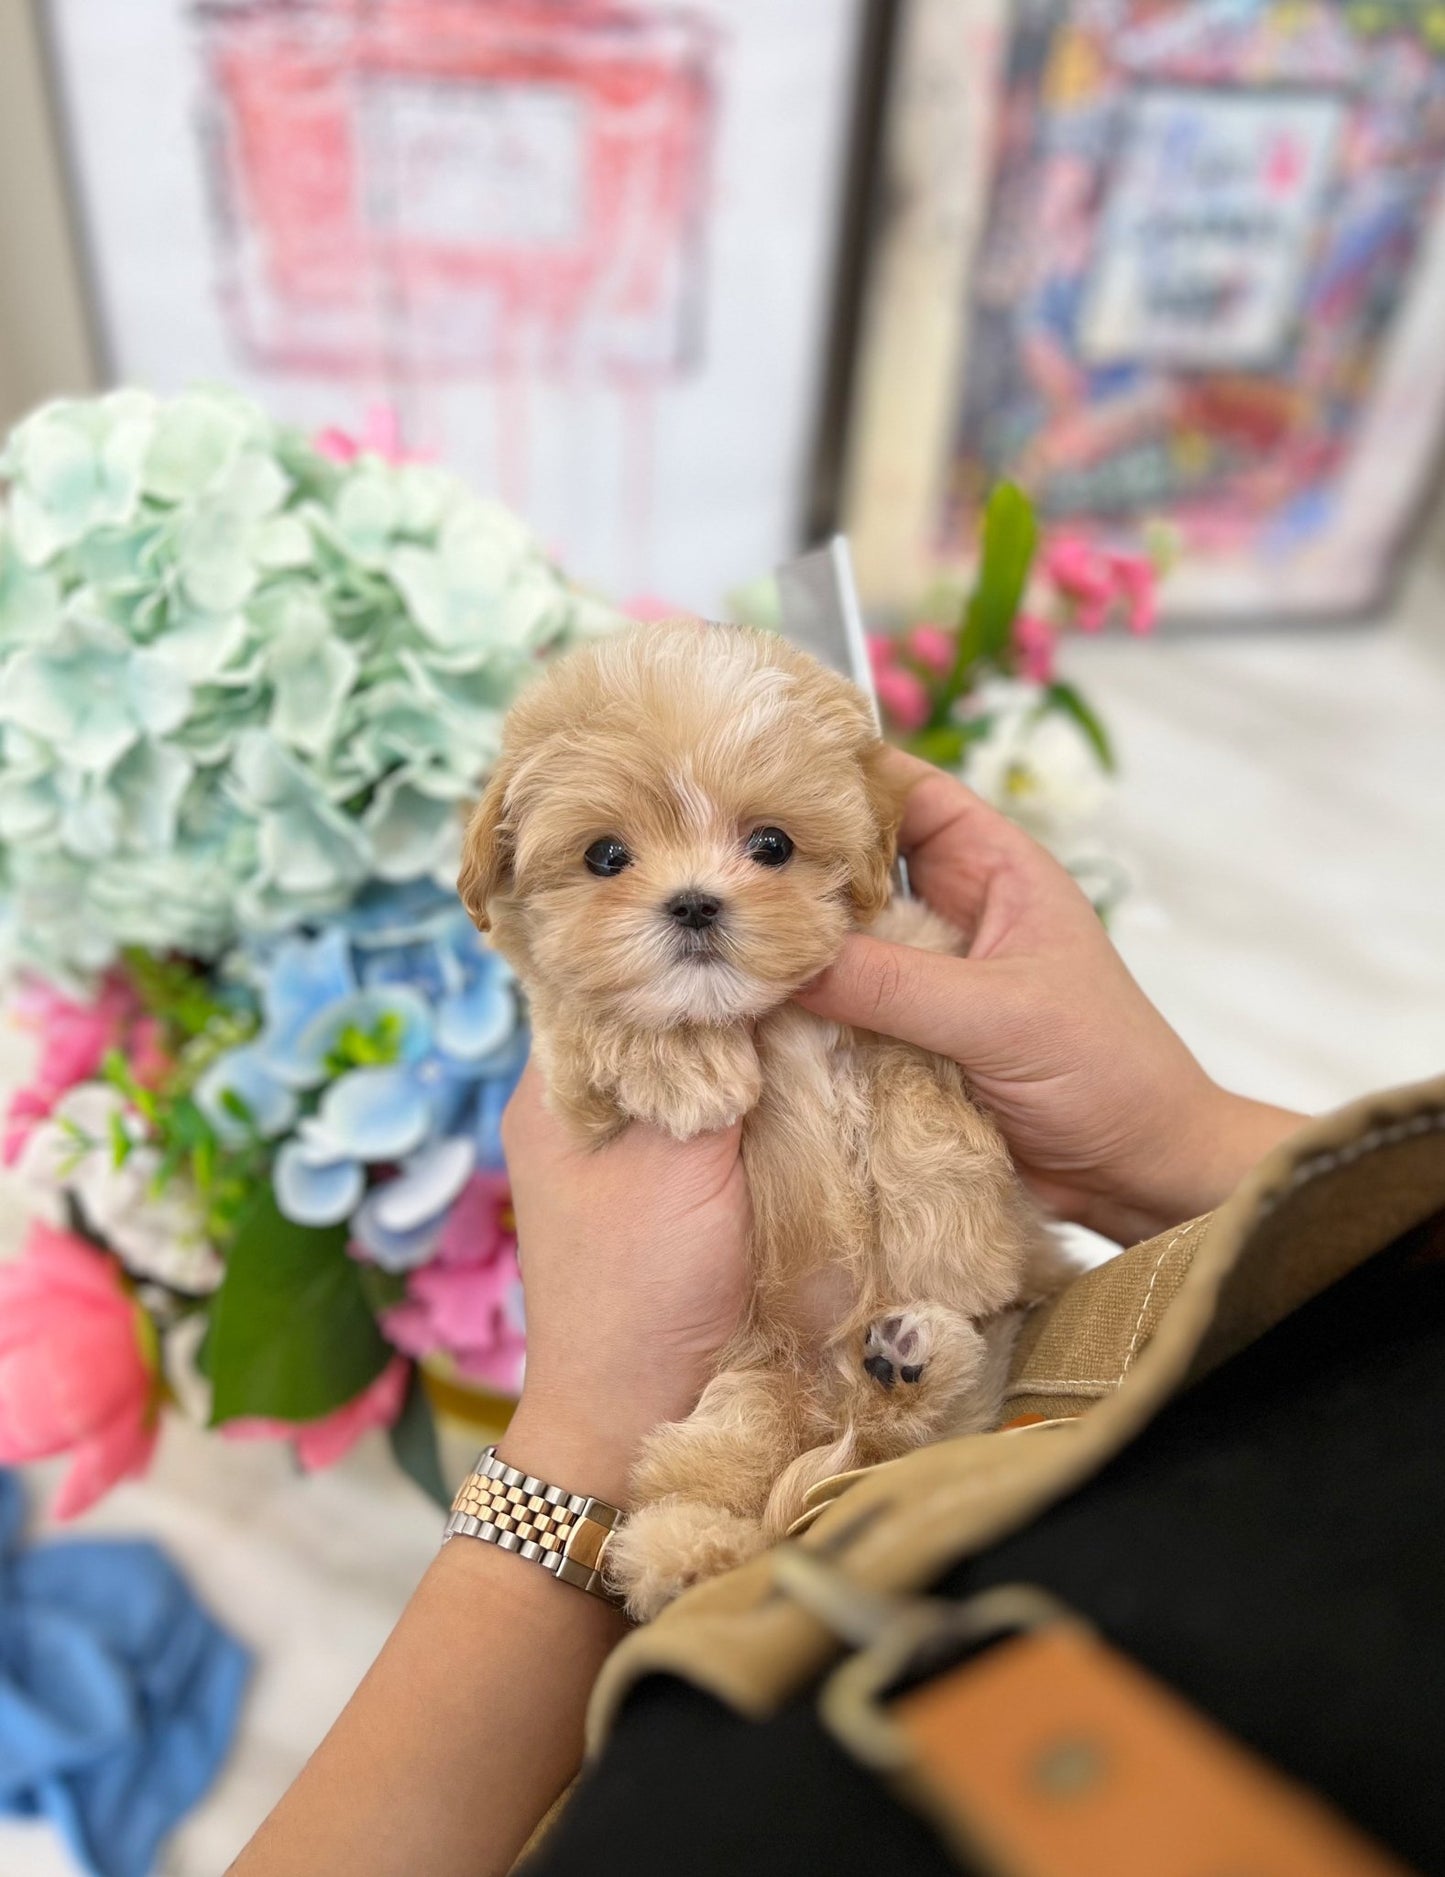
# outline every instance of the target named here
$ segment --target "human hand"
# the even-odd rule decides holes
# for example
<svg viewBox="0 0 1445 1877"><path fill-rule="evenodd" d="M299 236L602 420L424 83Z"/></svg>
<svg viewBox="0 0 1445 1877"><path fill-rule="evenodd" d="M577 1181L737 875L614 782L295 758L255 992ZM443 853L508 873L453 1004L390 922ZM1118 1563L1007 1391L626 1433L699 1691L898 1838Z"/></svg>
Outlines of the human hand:
<svg viewBox="0 0 1445 1877"><path fill-rule="evenodd" d="M889 758L909 792L900 837L914 891L967 936L967 958L946 957L860 935L849 938L839 959L797 999L819 1015L904 1039L957 1060L1004 1132L1020 1174L1050 1211L1129 1244L1219 1204L1256 1159L1299 1123L1299 1117L1228 1093L1212 1081L1134 981L1077 882L1042 847L953 778L914 758L896 752Z"/></svg>
<svg viewBox="0 0 1445 1877"><path fill-rule="evenodd" d="M578 1489L625 1503L626 1479L640 1442L659 1422L686 1417L713 1371L714 1357L737 1325L743 1306L750 1202L739 1156L740 1126L680 1142L656 1129L635 1123L601 1149L580 1144L573 1129L546 1107L541 1073L531 1062L505 1113L503 1138L516 1212L527 1317L527 1368L522 1400L501 1450L509 1462Z"/></svg>

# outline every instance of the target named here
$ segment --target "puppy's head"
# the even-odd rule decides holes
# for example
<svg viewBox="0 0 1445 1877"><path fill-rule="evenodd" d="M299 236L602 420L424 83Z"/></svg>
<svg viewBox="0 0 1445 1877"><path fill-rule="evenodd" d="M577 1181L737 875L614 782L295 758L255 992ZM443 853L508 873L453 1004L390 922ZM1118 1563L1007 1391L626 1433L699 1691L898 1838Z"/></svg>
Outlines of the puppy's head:
<svg viewBox="0 0 1445 1877"><path fill-rule="evenodd" d="M646 1028L732 1021L773 1009L833 959L848 929L886 903L901 799L882 772L883 747L861 693L779 638L743 629L680 621L634 628L597 642L555 663L525 692L508 717L498 766L468 830L459 887L467 908L530 983L556 1005Z"/></svg>

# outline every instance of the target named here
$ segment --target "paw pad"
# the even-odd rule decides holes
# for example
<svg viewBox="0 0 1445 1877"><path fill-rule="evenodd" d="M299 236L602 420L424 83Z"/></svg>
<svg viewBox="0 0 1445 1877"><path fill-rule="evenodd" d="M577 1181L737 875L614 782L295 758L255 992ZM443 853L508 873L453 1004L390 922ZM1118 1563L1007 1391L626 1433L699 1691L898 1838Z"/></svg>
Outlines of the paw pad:
<svg viewBox="0 0 1445 1877"><path fill-rule="evenodd" d="M899 1382L915 1386L922 1378L928 1354L928 1334L922 1322L909 1311L890 1315L875 1322L867 1331L864 1342L863 1367L868 1374L887 1389Z"/></svg>

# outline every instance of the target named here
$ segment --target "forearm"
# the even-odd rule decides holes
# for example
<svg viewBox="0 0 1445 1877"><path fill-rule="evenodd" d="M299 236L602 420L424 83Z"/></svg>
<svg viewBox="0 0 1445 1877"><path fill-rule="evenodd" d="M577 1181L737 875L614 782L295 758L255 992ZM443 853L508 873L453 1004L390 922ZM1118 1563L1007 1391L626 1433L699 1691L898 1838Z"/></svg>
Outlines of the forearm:
<svg viewBox="0 0 1445 1877"><path fill-rule="evenodd" d="M377 1661L303 1772L233 1868L233 1877L315 1877L318 1872L345 1871L352 1877L488 1877L508 1870L536 1824L581 1763L584 1710L597 1670L625 1627L619 1614L601 1600L556 1581L535 1565L487 1544L459 1537L446 1545L428 1571ZM521 1409L512 1437L500 1444L502 1455L562 1484L605 1497L621 1497L627 1462L606 1443L564 1430Z"/></svg>
<svg viewBox="0 0 1445 1877"><path fill-rule="evenodd" d="M231 1877L486 1877L509 1870L539 1820L581 1762L585 1708L602 1661L625 1630L614 1608L511 1552L459 1535L434 1562L372 1670L296 1783L235 1865ZM660 1423L687 1416L740 1317L745 1294L749 1208L736 1128L686 1143L636 1125L601 1149L585 1145L544 1103L540 1075L529 1067L509 1105L503 1131L525 1269L528 1342L526 1390L497 1457L550 1483L627 1508L629 1478L643 1442Z"/></svg>

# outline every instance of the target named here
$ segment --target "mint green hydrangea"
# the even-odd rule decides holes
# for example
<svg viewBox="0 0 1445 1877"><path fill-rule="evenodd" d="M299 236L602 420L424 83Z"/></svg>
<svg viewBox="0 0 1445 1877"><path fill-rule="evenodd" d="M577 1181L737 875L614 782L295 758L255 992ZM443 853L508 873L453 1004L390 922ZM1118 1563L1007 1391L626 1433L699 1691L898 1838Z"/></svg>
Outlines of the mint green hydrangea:
<svg viewBox="0 0 1445 1877"><path fill-rule="evenodd" d="M338 465L237 395L207 388L164 402L138 390L46 405L16 427L0 457L9 492L0 514L0 961L62 977L101 968L125 945L217 956L244 931L277 931L345 907L368 880L448 879L455 867L460 811L495 756L502 713L539 654L616 623L609 610L567 585L517 520L432 465L392 464L371 453Z"/></svg>

